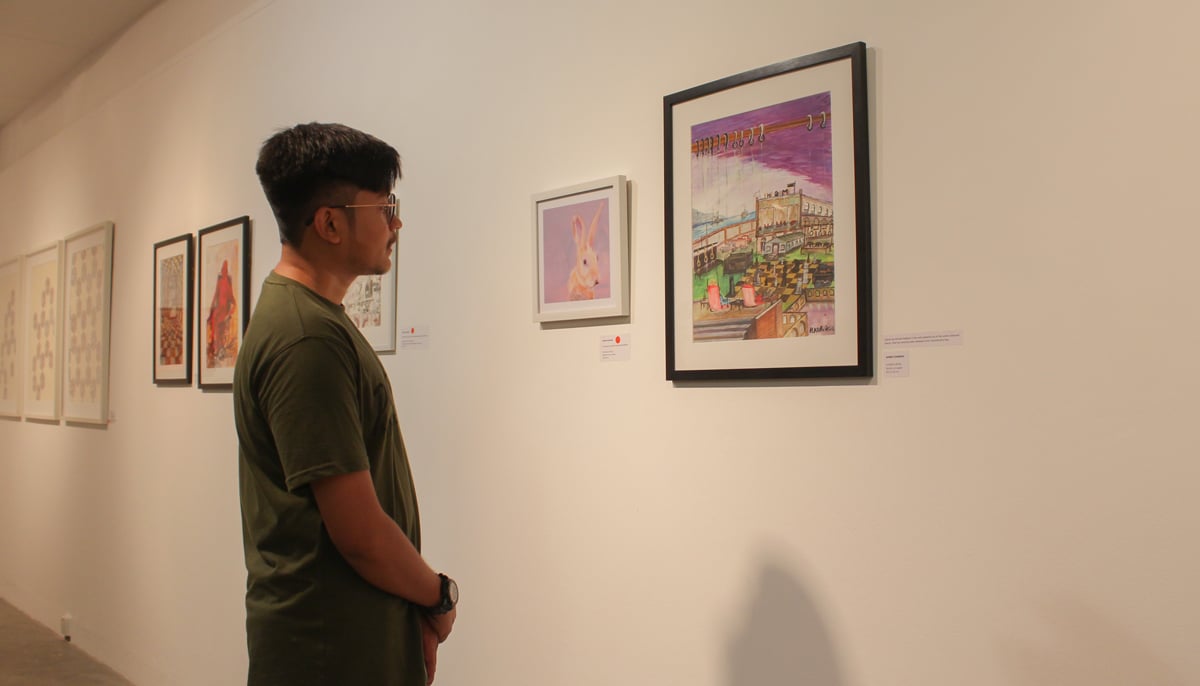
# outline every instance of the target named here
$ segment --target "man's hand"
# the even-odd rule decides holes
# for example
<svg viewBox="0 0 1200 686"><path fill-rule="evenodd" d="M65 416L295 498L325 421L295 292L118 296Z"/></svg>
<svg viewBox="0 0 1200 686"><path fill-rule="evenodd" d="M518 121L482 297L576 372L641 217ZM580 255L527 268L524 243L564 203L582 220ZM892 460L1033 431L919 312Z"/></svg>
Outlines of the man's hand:
<svg viewBox="0 0 1200 686"><path fill-rule="evenodd" d="M434 680L436 670L437 658L437 652L439 644L438 635L428 621L421 621L421 636L422 646L427 675L427 686L431 686Z"/></svg>
<svg viewBox="0 0 1200 686"><path fill-rule="evenodd" d="M437 639L438 643L443 643L450 634L457 615L457 608L453 608L449 612L438 615L433 615L429 614L425 615L425 622L434 633Z"/></svg>

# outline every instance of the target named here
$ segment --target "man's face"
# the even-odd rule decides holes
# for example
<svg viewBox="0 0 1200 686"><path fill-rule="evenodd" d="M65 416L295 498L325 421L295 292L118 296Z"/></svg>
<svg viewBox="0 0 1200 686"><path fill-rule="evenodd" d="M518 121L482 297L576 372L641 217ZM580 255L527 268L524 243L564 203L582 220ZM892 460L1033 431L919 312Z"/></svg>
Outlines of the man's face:
<svg viewBox="0 0 1200 686"><path fill-rule="evenodd" d="M355 205L344 210L348 215L349 229L346 247L347 266L357 275L375 275L387 273L392 267L392 249L397 237L397 232L402 225L397 213L389 206L389 194L359 190L350 204Z"/></svg>

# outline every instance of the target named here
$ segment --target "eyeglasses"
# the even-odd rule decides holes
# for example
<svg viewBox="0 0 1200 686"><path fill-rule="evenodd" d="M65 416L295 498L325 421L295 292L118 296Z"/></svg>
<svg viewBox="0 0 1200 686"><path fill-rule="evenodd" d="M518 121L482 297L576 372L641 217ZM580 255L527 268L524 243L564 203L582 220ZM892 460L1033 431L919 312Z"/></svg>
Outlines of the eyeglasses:
<svg viewBox="0 0 1200 686"><path fill-rule="evenodd" d="M396 194L392 193L387 196L388 203L372 204L359 204L331 205L327 207L334 208L354 208L377 207L385 208L385 215L388 222L391 222L398 214L398 203Z"/></svg>

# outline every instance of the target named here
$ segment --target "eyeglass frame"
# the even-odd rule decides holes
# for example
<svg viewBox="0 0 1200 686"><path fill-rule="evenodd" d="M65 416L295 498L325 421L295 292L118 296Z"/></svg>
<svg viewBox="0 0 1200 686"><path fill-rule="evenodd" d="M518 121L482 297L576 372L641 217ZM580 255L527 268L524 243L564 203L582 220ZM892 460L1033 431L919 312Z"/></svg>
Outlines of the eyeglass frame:
<svg viewBox="0 0 1200 686"><path fill-rule="evenodd" d="M389 223L398 216L399 207L397 198L395 193L390 193L387 198L389 202L385 203L371 204L354 204L332 205L326 206L332 209L353 208L380 207L386 207L390 208L390 212L386 213L387 220Z"/></svg>

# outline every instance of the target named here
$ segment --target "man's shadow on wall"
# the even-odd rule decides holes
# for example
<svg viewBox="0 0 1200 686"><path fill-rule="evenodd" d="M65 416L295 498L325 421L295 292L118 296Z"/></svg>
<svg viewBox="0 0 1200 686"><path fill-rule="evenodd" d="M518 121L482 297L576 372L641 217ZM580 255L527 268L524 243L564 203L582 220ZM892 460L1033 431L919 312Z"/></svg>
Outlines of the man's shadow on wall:
<svg viewBox="0 0 1200 686"><path fill-rule="evenodd" d="M728 650L728 686L843 686L844 682L838 663L837 654L822 614L809 593L793 574L774 561L764 564L743 625L735 626Z"/></svg>

